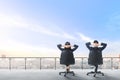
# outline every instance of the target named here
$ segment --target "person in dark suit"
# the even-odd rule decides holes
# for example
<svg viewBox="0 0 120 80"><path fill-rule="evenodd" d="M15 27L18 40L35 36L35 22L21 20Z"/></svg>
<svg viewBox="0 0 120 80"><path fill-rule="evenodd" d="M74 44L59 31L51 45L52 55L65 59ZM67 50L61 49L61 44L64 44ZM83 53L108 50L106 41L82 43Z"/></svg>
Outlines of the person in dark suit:
<svg viewBox="0 0 120 80"><path fill-rule="evenodd" d="M98 44L100 43L96 40L95 39L92 46L90 42L85 43L87 44L86 45L90 52L89 53L88 64L91 65L95 66L95 73L97 73L98 65L102 65L103 64L102 51L106 48L107 44L105 43ZM102 47L99 47L100 46Z"/></svg>
<svg viewBox="0 0 120 80"><path fill-rule="evenodd" d="M60 64L66 65L66 71L69 72L70 70L70 66L71 64L75 64L75 61L73 53L78 47L78 45L75 45L71 46L70 42L66 42L65 45L61 46L63 45L59 44L57 46L62 52L61 53L60 60ZM73 48L72 49L72 47L73 47Z"/></svg>

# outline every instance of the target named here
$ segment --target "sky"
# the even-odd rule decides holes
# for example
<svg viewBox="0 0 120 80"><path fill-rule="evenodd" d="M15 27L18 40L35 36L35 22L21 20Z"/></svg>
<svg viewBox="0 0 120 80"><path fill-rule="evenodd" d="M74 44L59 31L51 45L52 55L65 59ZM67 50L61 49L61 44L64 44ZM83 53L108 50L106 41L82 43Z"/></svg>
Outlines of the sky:
<svg viewBox="0 0 120 80"><path fill-rule="evenodd" d="M119 56L120 52L120 36L119 38L120 30L120 4L119 6L120 1L118 0L0 0L0 55L13 56L21 57L22 56L29 57L27 56L48 57L54 57L59 56L61 52L60 51L56 46L58 44L62 44L63 46L66 41L70 41L72 45L76 44L80 46L79 47L74 53L75 56L88 56L89 51L88 50L85 45L86 42L93 42L93 40L97 40L101 43L102 42L107 43L107 47L103 52L103 56Z"/></svg>

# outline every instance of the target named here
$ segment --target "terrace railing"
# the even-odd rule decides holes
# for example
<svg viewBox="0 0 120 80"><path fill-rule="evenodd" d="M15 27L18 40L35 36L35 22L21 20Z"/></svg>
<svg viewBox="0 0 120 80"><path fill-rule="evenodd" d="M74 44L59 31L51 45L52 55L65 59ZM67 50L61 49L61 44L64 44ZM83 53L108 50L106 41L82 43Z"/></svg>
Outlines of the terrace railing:
<svg viewBox="0 0 120 80"><path fill-rule="evenodd" d="M65 66L60 64L59 61L59 57L0 57L0 69L10 69L8 70L15 69L26 69L24 70L31 69L40 69L38 70L45 69L56 69L54 70L59 69L64 69L65 67ZM99 68L104 69L120 69L120 57L103 57L103 62L104 64L100 66L99 67ZM93 68L92 66L88 65L88 58L86 57L75 57L75 64L70 66L72 67L70 68L75 69L88 69Z"/></svg>

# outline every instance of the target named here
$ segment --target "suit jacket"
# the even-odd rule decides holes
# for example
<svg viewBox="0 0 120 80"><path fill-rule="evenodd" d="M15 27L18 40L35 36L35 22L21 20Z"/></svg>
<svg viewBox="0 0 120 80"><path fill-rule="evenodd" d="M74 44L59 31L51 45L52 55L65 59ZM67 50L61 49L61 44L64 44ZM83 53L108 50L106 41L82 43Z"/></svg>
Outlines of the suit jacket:
<svg viewBox="0 0 120 80"><path fill-rule="evenodd" d="M93 65L99 65L103 64L102 51L106 48L107 44L105 43L101 43L101 46L103 47L93 47L89 46L91 45L89 41L87 44L86 42L86 45L90 52L89 53L88 64Z"/></svg>
<svg viewBox="0 0 120 80"><path fill-rule="evenodd" d="M60 44L56 46L61 50L60 63L61 64L70 65L71 64L75 64L75 59L74 58L73 51L75 51L78 47L78 45L74 45L74 48L73 49L69 48L61 48L62 45Z"/></svg>

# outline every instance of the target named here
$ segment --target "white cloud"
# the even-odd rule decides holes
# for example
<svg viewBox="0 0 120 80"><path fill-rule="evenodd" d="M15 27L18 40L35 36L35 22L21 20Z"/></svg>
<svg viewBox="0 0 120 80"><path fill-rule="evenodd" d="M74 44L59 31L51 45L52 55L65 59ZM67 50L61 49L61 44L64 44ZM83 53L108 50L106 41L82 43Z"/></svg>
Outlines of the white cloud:
<svg viewBox="0 0 120 80"><path fill-rule="evenodd" d="M62 35L64 38L73 39L71 40L75 40L77 39L73 36L67 33L63 33Z"/></svg>
<svg viewBox="0 0 120 80"><path fill-rule="evenodd" d="M25 55L25 53L32 53L32 55L34 54L39 55L39 54L41 55L48 54L46 55L50 54L50 56L54 56L49 53L53 53L55 56L58 50L44 47L38 46L34 46L19 42L14 40L15 39L11 39L6 35L11 33L8 32L13 28L21 28L30 30L51 36L58 37L66 39L75 40L79 42L78 39L78 38L74 36L63 31L56 30L56 31L49 29L51 28L46 28L37 24L31 23L23 18L19 16L12 16L0 14L0 50L7 51L12 51L17 52L13 54L15 55L19 55L16 53L21 52L21 54ZM119 49L120 45L120 41L112 41L114 42L110 41L112 42L108 42L108 46L109 45L105 51L105 53L112 54L114 53L119 54L120 50ZM81 40L86 42L88 41L92 42L93 40L93 39L81 33L76 33L78 34L80 39L79 38L80 42ZM28 54L27 54L28 56L30 55ZM73 32L72 34L74 34Z"/></svg>
<svg viewBox="0 0 120 80"><path fill-rule="evenodd" d="M120 46L120 41L107 41L108 46L107 47L107 52L113 54L120 54L120 48L119 50Z"/></svg>
<svg viewBox="0 0 120 80"><path fill-rule="evenodd" d="M23 18L19 16L15 16L14 14L14 16L12 15L8 16L10 15L0 14L0 27L1 25L0 29L3 28L4 28L5 31L7 28L21 28L30 30L44 34L49 35L47 36L52 36L64 38L71 39L75 39L74 36L72 36L69 34L63 31L62 32L60 31L59 33L59 29L57 33L57 30L55 31L50 30L50 28L46 28L37 24L31 23Z"/></svg>
<svg viewBox="0 0 120 80"><path fill-rule="evenodd" d="M19 55L26 56L49 56L47 55L52 56L57 56L56 52L57 53L58 53L56 49L48 48L48 47L34 46L19 42L15 41L16 40L9 39L5 38L7 39L1 39L0 42L0 52L3 51L7 52L7 54L5 53L1 53L4 54L7 56L19 56L17 55L21 56ZM54 55L49 55L52 53Z"/></svg>
<svg viewBox="0 0 120 80"><path fill-rule="evenodd" d="M34 26L36 25L32 25L35 27L30 27L30 30L41 33L45 34L49 36L53 36L62 38L67 39L76 40L76 38L70 34L67 33L63 31L62 32L60 31L59 33L59 29L57 33L56 31L58 30L54 31L53 31L44 27L42 27L38 25Z"/></svg>
<svg viewBox="0 0 120 80"><path fill-rule="evenodd" d="M92 42L93 40L93 39L89 37L84 35L85 34L80 33L76 33L79 35L80 39L81 40L87 42Z"/></svg>
<svg viewBox="0 0 120 80"><path fill-rule="evenodd" d="M29 26L31 26L29 29L33 31L37 32L51 36L56 36L60 37L60 34L56 32L51 31L51 30L44 27L38 26L40 25L33 25L35 24ZM32 27L33 26L35 27Z"/></svg>
<svg viewBox="0 0 120 80"><path fill-rule="evenodd" d="M16 55L20 55L16 53L23 52L20 54L23 54L24 56L24 54L29 52L29 53L33 52L36 53L40 53L40 55L43 54L43 55L46 54L48 55L48 53L52 53L54 57L55 54L53 54L58 52L54 49L44 47L40 46L34 46L19 42L14 40L7 36L7 34L11 34L9 33L12 29L17 28L19 29L20 28L31 30L37 32L51 36L59 37L64 38L70 39L74 39L74 37L66 33L60 32L58 32L58 33L44 27L37 25L39 24L30 23L23 18L19 16L15 16L11 15L13 16L10 15L0 14L0 50L11 52L17 52L12 54ZM29 57L29 54L28 55Z"/></svg>
<svg viewBox="0 0 120 80"><path fill-rule="evenodd" d="M0 14L0 26L3 27L9 27L14 28L12 27L24 28L28 27L28 24L26 24L24 19L22 19L22 17L14 15L9 15L11 16L4 14Z"/></svg>

